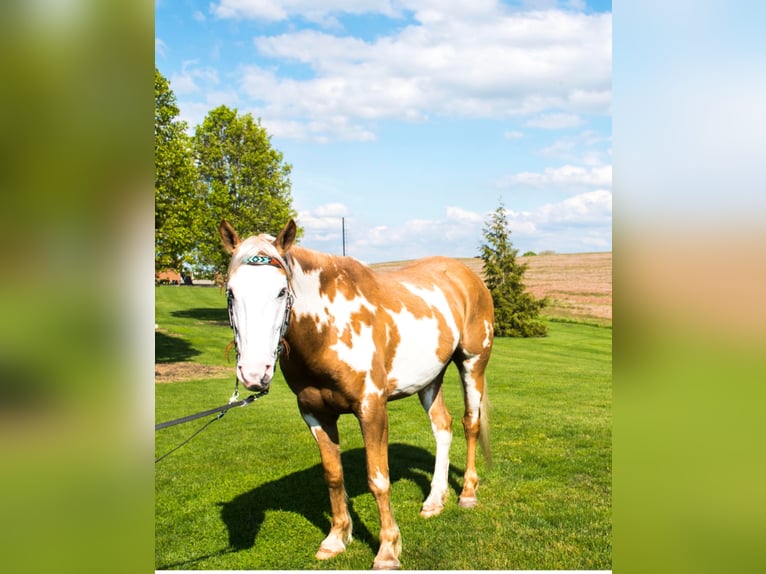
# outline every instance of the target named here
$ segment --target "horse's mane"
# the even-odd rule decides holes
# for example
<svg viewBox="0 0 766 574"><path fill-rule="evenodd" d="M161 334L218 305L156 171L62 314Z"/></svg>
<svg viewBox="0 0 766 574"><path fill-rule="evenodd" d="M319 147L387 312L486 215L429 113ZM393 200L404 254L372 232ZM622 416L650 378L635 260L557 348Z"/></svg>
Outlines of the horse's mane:
<svg viewBox="0 0 766 574"><path fill-rule="evenodd" d="M315 269L322 269L326 271L333 271L346 270L345 274L350 278L359 279L363 277L376 277L375 272L366 264L352 257L341 256L313 250L296 245L291 248L285 256L279 253L274 244L275 238L268 233L247 237L238 247L229 264L228 277L249 257L263 255L275 258L285 270L289 281L292 282L294 273L293 262L297 263L305 273Z"/></svg>

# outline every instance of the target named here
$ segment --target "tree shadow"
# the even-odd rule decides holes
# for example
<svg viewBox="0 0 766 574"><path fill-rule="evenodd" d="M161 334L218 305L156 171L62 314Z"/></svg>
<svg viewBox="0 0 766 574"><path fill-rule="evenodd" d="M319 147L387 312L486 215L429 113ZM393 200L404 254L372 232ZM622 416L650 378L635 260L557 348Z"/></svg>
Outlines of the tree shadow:
<svg viewBox="0 0 766 574"><path fill-rule="evenodd" d="M196 308L192 309L187 309L172 311L171 315L175 317L195 319L200 321L204 321L227 326L229 325L228 309L224 308Z"/></svg>
<svg viewBox="0 0 766 574"><path fill-rule="evenodd" d="M221 504L221 516L228 530L230 551L238 551L252 548L268 510L277 510L292 512L303 516L325 534L330 530L330 508L328 491L324 479L322 463L264 484L229 501ZM393 444L388 447L391 485L404 479L414 482L423 491L423 501L430 491L430 481L435 461L434 455L425 449L403 444ZM377 533L371 533L353 509L353 498L368 492L365 451L363 447L342 453L342 459L349 511L352 520L354 539L369 545L375 554L378 544ZM449 479L450 487L459 495L461 472L454 465L450 465Z"/></svg>
<svg viewBox="0 0 766 574"><path fill-rule="evenodd" d="M197 355L202 353L190 345L189 342L182 338L173 336L157 331L155 331L155 363L166 363L186 361Z"/></svg>

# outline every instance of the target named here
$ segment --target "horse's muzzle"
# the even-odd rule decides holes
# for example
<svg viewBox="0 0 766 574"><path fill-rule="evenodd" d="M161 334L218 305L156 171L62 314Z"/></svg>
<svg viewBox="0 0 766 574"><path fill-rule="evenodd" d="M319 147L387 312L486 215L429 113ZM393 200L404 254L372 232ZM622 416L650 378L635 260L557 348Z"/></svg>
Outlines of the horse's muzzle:
<svg viewBox="0 0 766 574"><path fill-rule="evenodd" d="M263 391L269 388L273 375L273 367L270 365L265 365L265 368L261 368L256 370L245 369L240 363L237 368L237 376L241 383L250 391Z"/></svg>

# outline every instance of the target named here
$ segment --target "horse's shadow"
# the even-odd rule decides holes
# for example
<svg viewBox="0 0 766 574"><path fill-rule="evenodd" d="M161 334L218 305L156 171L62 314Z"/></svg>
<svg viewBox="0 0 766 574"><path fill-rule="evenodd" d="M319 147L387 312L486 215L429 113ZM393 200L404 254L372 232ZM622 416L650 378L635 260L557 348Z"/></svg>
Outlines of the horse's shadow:
<svg viewBox="0 0 766 574"><path fill-rule="evenodd" d="M229 501L221 504L221 517L228 530L230 550L237 551L252 548L267 511L274 510L293 512L303 516L324 533L330 532L330 503L321 463L311 467L264 484ZM398 480L407 479L412 481L422 489L424 500L430 490L430 478L435 460L434 455L424 449L403 444L391 444L389 448L390 479L393 487ZM370 532L353 509L353 498L368 491L365 451L362 447L342 453L345 484L355 540L361 541L376 550L378 537ZM460 470L451 465L449 475L450 487L458 494Z"/></svg>

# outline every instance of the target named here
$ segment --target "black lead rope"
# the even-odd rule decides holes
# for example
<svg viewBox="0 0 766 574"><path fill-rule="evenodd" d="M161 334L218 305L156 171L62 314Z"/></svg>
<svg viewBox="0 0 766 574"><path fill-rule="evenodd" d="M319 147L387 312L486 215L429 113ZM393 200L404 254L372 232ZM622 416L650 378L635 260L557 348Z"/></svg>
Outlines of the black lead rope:
<svg viewBox="0 0 766 574"><path fill-rule="evenodd" d="M239 401L231 402L225 405L180 418L155 425L155 431L187 422L217 413L219 414L210 420L177 446L155 460L155 464L160 461L176 450L187 443L198 434L213 422L221 418L231 409L235 407L248 405L264 395L268 394L268 390L265 390L251 395L245 399Z"/></svg>

